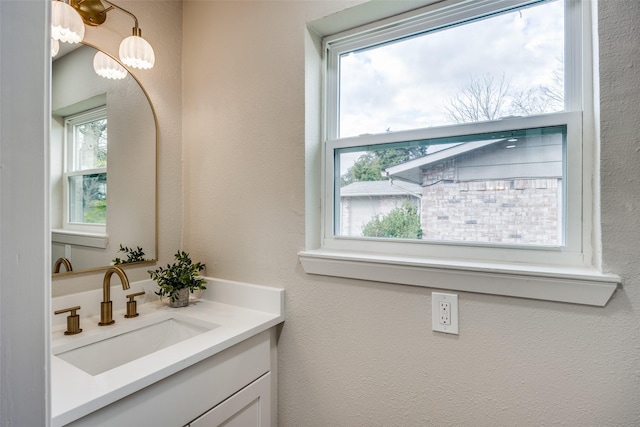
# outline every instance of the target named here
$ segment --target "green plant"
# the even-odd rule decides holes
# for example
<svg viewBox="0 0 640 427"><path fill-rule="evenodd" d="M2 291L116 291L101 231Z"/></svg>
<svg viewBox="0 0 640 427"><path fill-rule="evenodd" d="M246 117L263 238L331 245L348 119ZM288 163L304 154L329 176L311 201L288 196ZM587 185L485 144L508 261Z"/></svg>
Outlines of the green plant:
<svg viewBox="0 0 640 427"><path fill-rule="evenodd" d="M383 216L377 215L372 218L372 220L363 226L362 231L363 235L367 237L385 237L392 238L421 239L423 233L421 227L417 206L404 202L401 207L397 207L387 214Z"/></svg>
<svg viewBox="0 0 640 427"><path fill-rule="evenodd" d="M126 259L122 259L117 257L112 261L114 265L118 265L128 263L138 262L145 261L144 254L145 256L143 249L139 246L135 249L124 246L121 244L118 252L122 252L127 255Z"/></svg>
<svg viewBox="0 0 640 427"><path fill-rule="evenodd" d="M155 294L161 296L168 296L172 302L178 300L178 292L182 289L188 289L192 294L195 289L206 289L205 284L206 280L197 274L204 269L205 264L198 262L193 264L188 253L179 250L175 255L175 262L172 264L167 264L167 268L161 266L155 270L147 270L152 279L156 281L160 288Z"/></svg>

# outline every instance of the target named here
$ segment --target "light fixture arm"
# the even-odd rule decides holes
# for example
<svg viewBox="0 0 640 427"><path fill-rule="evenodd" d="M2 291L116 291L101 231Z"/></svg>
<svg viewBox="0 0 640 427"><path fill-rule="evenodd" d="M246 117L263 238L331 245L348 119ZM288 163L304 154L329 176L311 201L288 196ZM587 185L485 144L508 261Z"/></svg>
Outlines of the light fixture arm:
<svg viewBox="0 0 640 427"><path fill-rule="evenodd" d="M115 4L107 0L100 0L103 2L109 5L109 7L104 10L105 14L114 8L123 12L127 14L133 18L134 22L133 35L141 36L141 30L139 27L137 18L134 14Z"/></svg>
<svg viewBox="0 0 640 427"><path fill-rule="evenodd" d="M98 26L106 21L107 13L112 10L116 9L132 17L134 24L133 34L140 36L141 32L139 27L137 18L134 14L110 1L106 0L69 0L69 4L75 9L82 18L84 23L91 26ZM105 7L103 3L106 3L109 7Z"/></svg>

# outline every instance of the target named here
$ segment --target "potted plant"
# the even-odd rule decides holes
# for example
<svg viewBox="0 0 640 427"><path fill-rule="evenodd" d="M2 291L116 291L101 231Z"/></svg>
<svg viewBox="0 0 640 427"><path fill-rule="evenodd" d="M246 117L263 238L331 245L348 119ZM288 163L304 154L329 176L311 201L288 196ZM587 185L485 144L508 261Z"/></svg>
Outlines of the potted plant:
<svg viewBox="0 0 640 427"><path fill-rule="evenodd" d="M113 265L119 265L129 263L141 262L146 261L144 257L145 255L143 249L139 246L137 246L137 249L127 247L120 244L118 252L122 252L126 254L127 258L123 259L117 257L112 261Z"/></svg>
<svg viewBox="0 0 640 427"><path fill-rule="evenodd" d="M155 270L147 270L152 279L156 281L160 289L155 293L161 297L168 296L170 300L169 305L172 307L183 307L188 305L189 299L189 293L197 289L199 290L206 289L205 284L206 280L199 275L199 272L204 269L205 265L199 262L193 264L188 253L179 250L175 255L175 262L172 264L168 264L166 268L161 266Z"/></svg>

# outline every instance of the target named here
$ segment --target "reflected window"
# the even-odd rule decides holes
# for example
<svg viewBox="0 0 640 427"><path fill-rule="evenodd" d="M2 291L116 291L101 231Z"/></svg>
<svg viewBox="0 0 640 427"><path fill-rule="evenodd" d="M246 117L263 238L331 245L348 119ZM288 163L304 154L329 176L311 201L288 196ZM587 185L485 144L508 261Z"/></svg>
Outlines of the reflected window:
<svg viewBox="0 0 640 427"><path fill-rule="evenodd" d="M65 228L95 232L104 232L106 227L107 189L107 117L106 106L71 116L65 118L66 140L65 188L66 202Z"/></svg>

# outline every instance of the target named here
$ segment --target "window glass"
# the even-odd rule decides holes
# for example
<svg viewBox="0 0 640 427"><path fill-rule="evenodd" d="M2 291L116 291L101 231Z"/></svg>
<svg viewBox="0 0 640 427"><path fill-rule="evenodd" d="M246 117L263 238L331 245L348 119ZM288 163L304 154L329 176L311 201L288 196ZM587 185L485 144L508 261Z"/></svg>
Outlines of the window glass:
<svg viewBox="0 0 640 427"><path fill-rule="evenodd" d="M448 2L396 22L386 21L380 26L354 30L327 38L326 149L324 248L364 249L385 254L399 249L398 243L408 243L400 251L425 256L447 253L457 257L459 246L478 247L516 248L578 253L583 246L582 211L582 115L581 70L580 15L578 2L555 0L513 2L499 0L488 2ZM571 61L564 63L565 48L569 49Z"/></svg>
<svg viewBox="0 0 640 427"><path fill-rule="evenodd" d="M107 125L106 108L102 108L68 117L65 122L67 127L67 158L66 183L67 205L67 224L79 226L93 225L104 226L106 222L107 190Z"/></svg>
<svg viewBox="0 0 640 427"><path fill-rule="evenodd" d="M345 51L339 55L339 107L337 137L341 138L361 135L498 119L516 116L525 116L564 111L564 2L557 0L543 2L517 9L462 22L453 22L417 34L371 46Z"/></svg>
<svg viewBox="0 0 640 427"><path fill-rule="evenodd" d="M558 247L564 244L564 205L563 198L565 179L566 126L539 128L365 146L334 149L336 175L341 176L335 187L335 236L410 239L428 242L453 242L543 246Z"/></svg>
<svg viewBox="0 0 640 427"><path fill-rule="evenodd" d="M107 161L107 120L105 116L99 118L73 124L72 157L73 161L70 171L78 171L106 167Z"/></svg>
<svg viewBox="0 0 640 427"><path fill-rule="evenodd" d="M106 205L107 183L107 173L98 173L96 174L89 174L73 175L69 176L69 222L75 223L94 224L106 224Z"/></svg>

